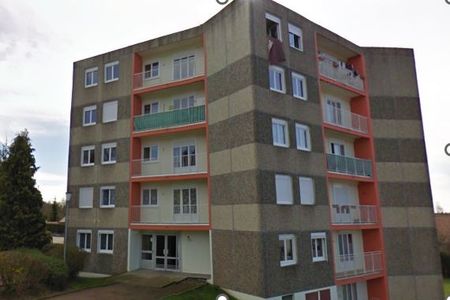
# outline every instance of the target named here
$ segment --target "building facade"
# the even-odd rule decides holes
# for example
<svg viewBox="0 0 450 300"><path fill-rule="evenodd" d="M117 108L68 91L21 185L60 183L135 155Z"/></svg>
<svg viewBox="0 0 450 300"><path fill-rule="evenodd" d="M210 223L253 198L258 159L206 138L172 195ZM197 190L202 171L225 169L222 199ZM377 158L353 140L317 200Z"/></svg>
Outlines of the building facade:
<svg viewBox="0 0 450 300"><path fill-rule="evenodd" d="M79 61L74 64L68 190L73 195L68 218L69 242L89 252L86 270L103 273L117 273L144 268L207 275L215 283L241 299L306 300L443 299L440 269L413 51L409 49L359 47L271 0L253 1L236 0L201 26Z"/></svg>

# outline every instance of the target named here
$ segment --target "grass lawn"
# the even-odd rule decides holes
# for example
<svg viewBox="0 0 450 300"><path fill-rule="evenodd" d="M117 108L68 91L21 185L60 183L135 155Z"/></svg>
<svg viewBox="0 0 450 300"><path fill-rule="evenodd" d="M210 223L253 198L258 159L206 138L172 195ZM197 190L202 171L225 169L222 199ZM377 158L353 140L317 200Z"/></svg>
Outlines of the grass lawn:
<svg viewBox="0 0 450 300"><path fill-rule="evenodd" d="M74 281L70 282L68 289L71 290L77 290L89 288L100 287L109 285L114 283L117 282L117 276L109 276L111 277L97 278L87 278L77 277Z"/></svg>
<svg viewBox="0 0 450 300"><path fill-rule="evenodd" d="M450 278L444 278L444 293L445 297L449 297L450 295Z"/></svg>
<svg viewBox="0 0 450 300"><path fill-rule="evenodd" d="M166 300L212 300L216 299L217 296L221 294L227 294L219 288L215 286L207 284L203 286L186 292L181 294L169 296L163 299ZM231 300L237 300L233 297L229 296L227 297Z"/></svg>

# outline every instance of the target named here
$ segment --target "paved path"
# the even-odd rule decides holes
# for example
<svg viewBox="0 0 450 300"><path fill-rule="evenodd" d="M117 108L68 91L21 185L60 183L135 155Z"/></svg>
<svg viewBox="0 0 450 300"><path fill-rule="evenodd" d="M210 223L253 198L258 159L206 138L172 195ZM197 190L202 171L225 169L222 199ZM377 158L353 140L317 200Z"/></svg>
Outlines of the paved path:
<svg viewBox="0 0 450 300"><path fill-rule="evenodd" d="M83 290L78 292L68 294L51 298L53 300L100 300L120 300L124 299L129 300L157 300L170 295L180 293L201 286L205 284L205 280L201 279L195 279L191 278L183 279L182 275L177 274L171 275L150 272L148 273L129 273L122 276L118 279L119 282L109 286Z"/></svg>

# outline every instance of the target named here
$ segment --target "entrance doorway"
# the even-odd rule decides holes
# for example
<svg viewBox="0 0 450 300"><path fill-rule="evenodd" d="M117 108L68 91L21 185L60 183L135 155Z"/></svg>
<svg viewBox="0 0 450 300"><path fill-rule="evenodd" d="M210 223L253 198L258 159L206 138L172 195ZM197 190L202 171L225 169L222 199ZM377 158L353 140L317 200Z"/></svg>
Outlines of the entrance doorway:
<svg viewBox="0 0 450 300"><path fill-rule="evenodd" d="M178 240L176 235L156 235L156 246L155 265L155 269L164 270L179 270L178 247Z"/></svg>

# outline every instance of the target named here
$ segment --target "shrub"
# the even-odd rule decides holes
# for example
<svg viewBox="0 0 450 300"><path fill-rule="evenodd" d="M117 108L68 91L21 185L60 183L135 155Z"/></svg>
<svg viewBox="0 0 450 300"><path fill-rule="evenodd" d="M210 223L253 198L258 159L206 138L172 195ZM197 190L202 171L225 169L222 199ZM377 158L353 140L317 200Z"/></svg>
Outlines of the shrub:
<svg viewBox="0 0 450 300"><path fill-rule="evenodd" d="M67 265L69 273L69 278L73 279L77 277L78 273L83 269L84 265L87 255L87 253L81 250L74 246L67 246ZM63 259L64 253L64 245L58 244L52 244L45 246L42 250L46 255Z"/></svg>
<svg viewBox="0 0 450 300"><path fill-rule="evenodd" d="M48 276L48 267L46 264L30 255L17 251L6 251L4 252L0 252L0 277L7 292L11 292L19 295L27 289L36 288L42 283L44 283Z"/></svg>
<svg viewBox="0 0 450 300"><path fill-rule="evenodd" d="M48 271L47 275L44 281L47 286L51 289L56 290L61 290L67 287L69 274L68 269L63 260L59 258L45 255L40 251L36 249L19 249L18 252L25 254L29 256L43 264L47 267Z"/></svg>
<svg viewBox="0 0 450 300"><path fill-rule="evenodd" d="M64 234L64 228L65 230L64 224L58 223L47 223L46 226L47 226L47 230L51 232L53 234Z"/></svg>

